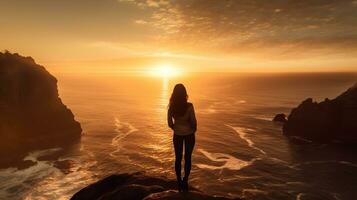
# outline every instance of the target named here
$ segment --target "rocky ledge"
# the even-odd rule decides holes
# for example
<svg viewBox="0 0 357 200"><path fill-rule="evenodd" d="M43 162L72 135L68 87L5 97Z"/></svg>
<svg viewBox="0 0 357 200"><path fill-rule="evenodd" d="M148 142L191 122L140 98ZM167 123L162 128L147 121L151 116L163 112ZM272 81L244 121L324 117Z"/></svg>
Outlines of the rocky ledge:
<svg viewBox="0 0 357 200"><path fill-rule="evenodd" d="M332 142L353 143L357 143L357 84L356 84L334 99L331 100L327 99L321 102L314 102L313 99L309 98L302 102L298 107L293 109L287 119L283 126L283 133L288 136L295 136L313 141L322 142ZM278 121L285 121L281 119Z"/></svg>
<svg viewBox="0 0 357 200"><path fill-rule="evenodd" d="M176 181L170 180L163 178L147 176L141 172L136 173L112 175L88 186L82 189L73 196L70 200L109 200L113 199L120 200L172 200L178 199L191 200L227 200L227 198L210 196L194 188L190 188L190 192L177 192L176 187Z"/></svg>
<svg viewBox="0 0 357 200"><path fill-rule="evenodd" d="M0 149L0 167L16 166L17 161L22 160L26 153L31 150L62 146L72 144L80 139L82 130L80 124L76 121L71 111L64 105L59 97L56 78L46 71L44 67L39 65L30 57L24 57L18 54L13 54L8 52L0 53Z"/></svg>

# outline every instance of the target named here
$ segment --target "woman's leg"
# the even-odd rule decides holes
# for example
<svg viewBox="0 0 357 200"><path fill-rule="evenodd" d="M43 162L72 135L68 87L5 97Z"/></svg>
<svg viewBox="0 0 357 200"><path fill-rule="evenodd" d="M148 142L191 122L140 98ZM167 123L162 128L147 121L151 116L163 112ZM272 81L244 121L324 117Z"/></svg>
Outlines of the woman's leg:
<svg viewBox="0 0 357 200"><path fill-rule="evenodd" d="M179 181L181 181L181 165L183 149L183 137L174 134L173 138L173 142L175 151L175 170L178 182Z"/></svg>
<svg viewBox="0 0 357 200"><path fill-rule="evenodd" d="M188 182L187 181L191 170L191 158L195 143L195 134L190 134L192 135L185 136L185 153L184 157L185 161L185 172L184 181Z"/></svg>

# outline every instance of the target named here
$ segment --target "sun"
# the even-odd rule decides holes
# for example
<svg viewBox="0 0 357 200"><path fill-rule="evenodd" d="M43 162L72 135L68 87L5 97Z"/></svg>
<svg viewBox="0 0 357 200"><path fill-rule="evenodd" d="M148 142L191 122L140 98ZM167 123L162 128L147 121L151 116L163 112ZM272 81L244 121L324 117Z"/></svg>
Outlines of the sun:
<svg viewBox="0 0 357 200"><path fill-rule="evenodd" d="M151 69L149 73L154 76L161 77L171 77L180 75L181 73L178 69L171 64L161 64Z"/></svg>

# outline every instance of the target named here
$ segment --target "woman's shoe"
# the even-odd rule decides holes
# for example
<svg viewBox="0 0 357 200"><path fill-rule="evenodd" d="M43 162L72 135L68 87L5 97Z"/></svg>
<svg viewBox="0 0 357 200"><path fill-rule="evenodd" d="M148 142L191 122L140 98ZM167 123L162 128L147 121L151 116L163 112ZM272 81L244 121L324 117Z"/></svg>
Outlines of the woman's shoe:
<svg viewBox="0 0 357 200"><path fill-rule="evenodd" d="M183 191L183 184L182 180L177 180L178 187L178 191L181 192Z"/></svg>
<svg viewBox="0 0 357 200"><path fill-rule="evenodd" d="M188 192L189 187L188 184L188 179L187 178L183 178L182 184L182 188L184 192Z"/></svg>

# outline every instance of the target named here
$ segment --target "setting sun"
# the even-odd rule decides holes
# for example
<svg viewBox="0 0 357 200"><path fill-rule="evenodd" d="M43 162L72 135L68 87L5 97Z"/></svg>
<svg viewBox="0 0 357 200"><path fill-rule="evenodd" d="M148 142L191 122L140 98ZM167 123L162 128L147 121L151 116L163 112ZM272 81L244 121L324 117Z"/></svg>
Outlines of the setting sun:
<svg viewBox="0 0 357 200"><path fill-rule="evenodd" d="M151 75L161 77L170 77L177 76L181 74L181 71L172 65L170 64L163 64L159 65L150 70L149 73Z"/></svg>

